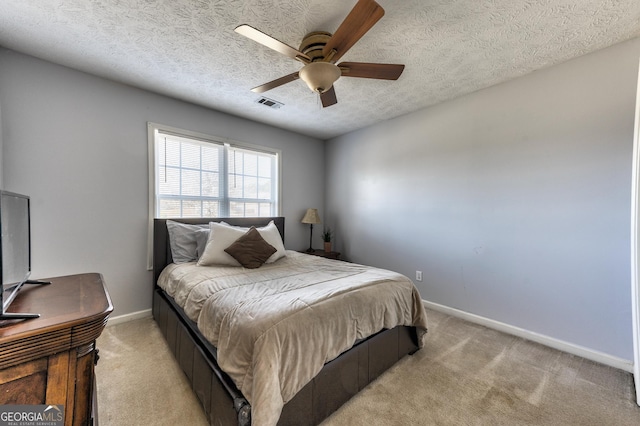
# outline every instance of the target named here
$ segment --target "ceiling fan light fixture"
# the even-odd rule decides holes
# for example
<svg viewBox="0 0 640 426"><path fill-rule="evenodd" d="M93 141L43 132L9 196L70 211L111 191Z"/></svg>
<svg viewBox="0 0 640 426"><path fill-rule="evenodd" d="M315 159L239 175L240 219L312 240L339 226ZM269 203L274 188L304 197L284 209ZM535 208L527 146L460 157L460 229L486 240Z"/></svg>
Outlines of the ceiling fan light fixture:
<svg viewBox="0 0 640 426"><path fill-rule="evenodd" d="M330 89L335 81L341 76L341 70L337 65L327 62L313 62L304 66L299 72L299 76L313 92L319 93L323 93Z"/></svg>

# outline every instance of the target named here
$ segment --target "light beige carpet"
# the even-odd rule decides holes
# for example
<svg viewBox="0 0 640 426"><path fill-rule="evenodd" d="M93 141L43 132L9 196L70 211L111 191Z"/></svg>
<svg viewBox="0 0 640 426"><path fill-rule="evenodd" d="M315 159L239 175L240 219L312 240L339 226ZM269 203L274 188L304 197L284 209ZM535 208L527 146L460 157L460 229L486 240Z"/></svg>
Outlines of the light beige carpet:
<svg viewBox="0 0 640 426"><path fill-rule="evenodd" d="M634 402L633 380L630 374L430 310L428 314L430 327L426 347L403 360L357 395L324 422L321 426L396 425L629 425L640 426L640 408ZM97 342L101 358L96 368L98 381L99 419L101 426L140 425L207 425L206 419L184 376L171 355L158 329L151 318L107 327Z"/></svg>

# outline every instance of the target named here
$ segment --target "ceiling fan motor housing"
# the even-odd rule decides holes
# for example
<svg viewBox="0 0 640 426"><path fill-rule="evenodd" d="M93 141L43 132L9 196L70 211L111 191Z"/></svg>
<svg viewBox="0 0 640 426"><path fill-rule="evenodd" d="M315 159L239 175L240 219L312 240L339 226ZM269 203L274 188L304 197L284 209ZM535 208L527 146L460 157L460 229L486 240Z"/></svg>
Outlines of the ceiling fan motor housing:
<svg viewBox="0 0 640 426"><path fill-rule="evenodd" d="M328 32L322 31L317 31L306 34L303 39L298 50L310 57L312 62L321 61L324 59L323 53L322 52L324 47L332 36L332 34Z"/></svg>

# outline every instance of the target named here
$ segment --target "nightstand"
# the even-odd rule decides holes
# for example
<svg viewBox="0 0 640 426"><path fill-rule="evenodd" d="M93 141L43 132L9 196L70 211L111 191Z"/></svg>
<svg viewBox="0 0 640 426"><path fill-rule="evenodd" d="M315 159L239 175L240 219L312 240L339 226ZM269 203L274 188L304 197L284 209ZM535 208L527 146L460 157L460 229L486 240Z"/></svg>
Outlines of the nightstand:
<svg viewBox="0 0 640 426"><path fill-rule="evenodd" d="M330 252L326 252L323 250L319 249L315 249L311 252L310 252L306 250L300 252L330 259L340 260L340 252L336 252L332 251Z"/></svg>

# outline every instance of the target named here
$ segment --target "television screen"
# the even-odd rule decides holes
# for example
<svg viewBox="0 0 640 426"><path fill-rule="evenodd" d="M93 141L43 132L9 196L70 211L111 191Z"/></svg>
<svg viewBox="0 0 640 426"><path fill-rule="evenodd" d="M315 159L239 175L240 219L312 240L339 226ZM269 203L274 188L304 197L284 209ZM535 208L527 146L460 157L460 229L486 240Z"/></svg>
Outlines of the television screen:
<svg viewBox="0 0 640 426"><path fill-rule="evenodd" d="M26 281L30 273L30 205L29 197L2 191L0 195L1 251L0 256L2 280L2 286L5 290L11 286Z"/></svg>

